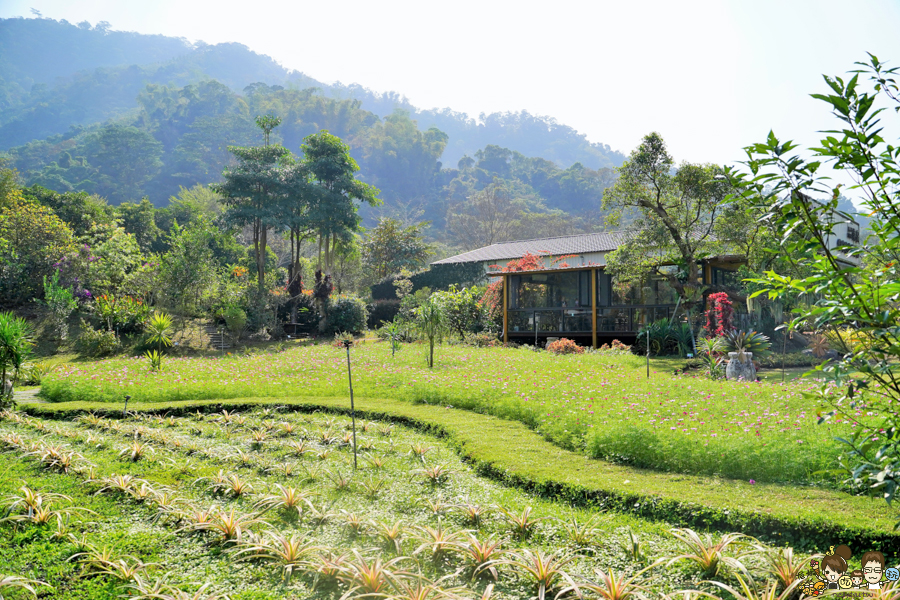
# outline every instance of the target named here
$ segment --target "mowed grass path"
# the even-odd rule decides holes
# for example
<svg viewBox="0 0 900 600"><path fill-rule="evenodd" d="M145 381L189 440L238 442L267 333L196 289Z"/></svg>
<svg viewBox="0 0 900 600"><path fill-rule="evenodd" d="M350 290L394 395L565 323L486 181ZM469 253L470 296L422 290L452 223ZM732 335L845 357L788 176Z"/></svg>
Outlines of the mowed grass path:
<svg viewBox="0 0 900 600"><path fill-rule="evenodd" d="M457 346L439 347L433 371L425 366L424 345L406 345L392 358L388 344L368 343L351 349L356 397L385 398L463 408L523 422L561 447L616 462L671 472L712 475L762 482L811 482L816 471L833 468L842 447L833 437L851 433L856 424L834 421L822 426L815 423L818 406L800 393L817 385L808 381L790 384L717 382L654 371L647 380L641 358L632 356L560 356L513 349L480 349ZM73 365L46 378L41 394L50 401L121 402L127 394L137 403L247 397L342 396L347 394L346 351L323 345L295 348L282 352L241 357L165 359L162 373L151 373L145 358L115 359ZM859 420L875 417L860 410Z"/></svg>

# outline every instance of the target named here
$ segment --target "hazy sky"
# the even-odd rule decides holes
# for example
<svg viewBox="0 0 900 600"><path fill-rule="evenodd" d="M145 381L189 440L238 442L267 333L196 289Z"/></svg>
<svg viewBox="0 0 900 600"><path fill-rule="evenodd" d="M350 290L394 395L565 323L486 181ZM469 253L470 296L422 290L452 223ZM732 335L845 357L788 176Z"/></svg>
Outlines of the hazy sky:
<svg viewBox="0 0 900 600"><path fill-rule="evenodd" d="M730 163L743 158L741 147L762 140L771 127L783 137L811 143L817 130L832 126L827 110L808 93L825 91L821 73L843 74L868 52L900 65L900 1L791 0L608 2L455 0L451 2L346 0L340 2L297 0L290 2L79 0L2 0L0 17L31 16L31 7L54 19L111 23L113 29L178 36L209 43L238 42L324 82L358 83L374 90L400 92L419 108L447 107L476 116L482 112L527 110L534 114L547 115L627 154L648 131L660 131L677 160Z"/></svg>

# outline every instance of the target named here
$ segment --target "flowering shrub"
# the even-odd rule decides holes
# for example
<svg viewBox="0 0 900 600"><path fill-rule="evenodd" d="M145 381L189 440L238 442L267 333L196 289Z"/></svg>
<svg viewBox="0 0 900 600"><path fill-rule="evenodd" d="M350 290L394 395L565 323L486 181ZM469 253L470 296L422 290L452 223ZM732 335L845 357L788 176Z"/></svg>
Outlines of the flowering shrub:
<svg viewBox="0 0 900 600"><path fill-rule="evenodd" d="M118 329L120 333L133 333L142 331L144 323L149 317L150 308L140 300L127 296L116 297L112 294L105 294L96 298L95 306L98 316L106 322L109 330Z"/></svg>
<svg viewBox="0 0 900 600"><path fill-rule="evenodd" d="M604 344L599 347L597 351L603 354L623 354L630 353L631 349L631 346L627 345L615 338L610 344Z"/></svg>
<svg viewBox="0 0 900 600"><path fill-rule="evenodd" d="M562 338L546 345L546 349L553 354L580 354L584 353L584 349L573 341L566 338Z"/></svg>
<svg viewBox="0 0 900 600"><path fill-rule="evenodd" d="M708 336L721 337L733 330L733 307L727 293L722 292L709 295L707 300L706 323L706 328Z"/></svg>
<svg viewBox="0 0 900 600"><path fill-rule="evenodd" d="M499 340L495 333L485 332L475 334L473 333L466 333L464 337L464 342L466 345L478 347L498 347L503 345L503 341Z"/></svg>

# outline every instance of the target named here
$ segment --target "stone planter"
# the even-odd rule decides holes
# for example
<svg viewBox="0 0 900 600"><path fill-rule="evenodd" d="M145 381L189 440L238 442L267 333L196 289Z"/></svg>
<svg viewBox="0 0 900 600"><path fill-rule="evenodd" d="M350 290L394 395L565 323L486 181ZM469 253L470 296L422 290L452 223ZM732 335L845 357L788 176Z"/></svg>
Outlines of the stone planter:
<svg viewBox="0 0 900 600"><path fill-rule="evenodd" d="M731 380L737 380L742 377L745 381L755 381L757 376L755 367L752 360L752 352L745 352L742 357L739 352L729 352L729 360L726 367L726 379Z"/></svg>

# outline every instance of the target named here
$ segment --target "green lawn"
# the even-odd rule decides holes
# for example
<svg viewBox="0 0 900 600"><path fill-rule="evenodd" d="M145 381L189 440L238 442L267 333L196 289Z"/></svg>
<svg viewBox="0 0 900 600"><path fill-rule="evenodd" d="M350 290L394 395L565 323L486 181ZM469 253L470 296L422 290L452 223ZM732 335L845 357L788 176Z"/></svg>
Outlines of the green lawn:
<svg viewBox="0 0 900 600"><path fill-rule="evenodd" d="M641 357L589 355L556 356L527 350L446 346L439 348L434 370L426 368L423 345L407 345L393 358L387 344L367 343L353 348L354 390L359 397L386 398L459 407L521 421L560 446L610 461L665 471L774 482L807 482L819 478L811 473L832 468L842 447L832 438L850 433L855 425L836 421L817 427L814 416L820 408L801 394L817 384L806 380L782 386L779 380L755 383L712 381L692 376L673 377L669 365L657 360L648 380ZM135 401L152 402L242 397L337 396L347 395L346 356L342 349L323 345L292 348L283 352L219 358L176 358L165 360L162 373L151 373L144 358L116 359L73 365L46 378L41 395L53 402L77 400L121 403L127 394Z"/></svg>

